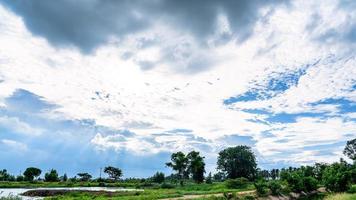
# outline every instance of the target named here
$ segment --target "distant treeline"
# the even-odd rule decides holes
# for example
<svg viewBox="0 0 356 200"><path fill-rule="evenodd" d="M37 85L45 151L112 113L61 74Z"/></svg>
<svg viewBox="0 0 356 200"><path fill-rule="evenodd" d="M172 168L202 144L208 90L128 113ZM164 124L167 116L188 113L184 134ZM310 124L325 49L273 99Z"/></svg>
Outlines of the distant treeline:
<svg viewBox="0 0 356 200"><path fill-rule="evenodd" d="M41 169L30 167L26 169L22 175L16 176L10 175L5 169L0 171L0 181L35 182L98 182L102 184L120 182L138 182L142 185L162 184L163 188L175 187L179 184L183 186L186 181L194 182L198 184L202 183L211 184L215 182L225 182L228 188L239 188L248 183L253 183L258 193L262 195L268 192L275 194L280 193L282 189L287 189L294 192L308 192L315 191L318 187L323 186L329 191L338 192L348 191L356 181L356 138L347 142L343 152L348 157L354 162L351 164L342 159L338 162L332 164L320 163L316 163L311 166L292 167L279 169L263 170L257 168L256 158L250 147L244 145L227 148L219 152L217 162L217 173L205 175L205 163L204 158L198 151L192 151L186 154L182 152L172 153L170 161L164 165L171 168L175 173L168 176L161 172L157 172L150 178L137 179L133 178L122 179L123 173L119 167L108 166L103 169L108 178L98 178L94 179L89 173L84 172L78 173L76 177L68 178L66 174L60 177L54 168L44 174L44 179L38 178L42 173Z"/></svg>

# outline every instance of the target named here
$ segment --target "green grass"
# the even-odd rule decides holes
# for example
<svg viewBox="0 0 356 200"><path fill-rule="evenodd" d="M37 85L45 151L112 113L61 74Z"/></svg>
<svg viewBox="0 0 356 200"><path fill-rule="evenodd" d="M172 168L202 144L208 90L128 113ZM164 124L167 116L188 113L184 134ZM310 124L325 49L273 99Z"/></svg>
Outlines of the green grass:
<svg viewBox="0 0 356 200"><path fill-rule="evenodd" d="M70 192L62 196L50 197L45 199L56 200L67 200L71 199L78 200L96 199L100 200L109 199L116 200L114 199L131 200L147 200L167 198L176 197L180 197L184 195L192 195L211 194L227 192L236 192L249 190L253 190L254 186L251 184L247 184L245 187L237 189L227 189L224 183L202 184L187 183L186 185L182 186L177 186L171 189L151 188L145 188L143 192L118 192L110 195L106 194L91 194L83 192Z"/></svg>
<svg viewBox="0 0 356 200"><path fill-rule="evenodd" d="M339 193L341 194L336 194L330 195L325 198L325 200L356 200L356 194L351 194L343 193Z"/></svg>

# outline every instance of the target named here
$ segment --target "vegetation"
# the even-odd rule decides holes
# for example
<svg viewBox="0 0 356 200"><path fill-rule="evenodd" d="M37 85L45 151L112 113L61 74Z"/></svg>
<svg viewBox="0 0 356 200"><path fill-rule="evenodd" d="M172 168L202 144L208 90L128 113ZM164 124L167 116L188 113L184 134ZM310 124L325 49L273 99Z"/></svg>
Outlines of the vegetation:
<svg viewBox="0 0 356 200"><path fill-rule="evenodd" d="M39 169L34 167L30 167L26 169L23 175L24 175L24 179L28 181L33 181L35 177L41 176L40 175L42 171Z"/></svg>
<svg viewBox="0 0 356 200"><path fill-rule="evenodd" d="M110 176L108 177L116 181L123 175L122 170L118 168L110 166L104 168L104 173L106 173Z"/></svg>
<svg viewBox="0 0 356 200"><path fill-rule="evenodd" d="M211 172L204 178L205 164L204 158L198 151L192 151L187 154L180 152L172 153L170 162L166 163L175 173L168 176L161 172L156 172L152 177L145 179L130 178L122 179L123 172L120 168L109 166L105 167L104 171L109 178L93 178L88 172L78 173L76 177L68 178L66 174L60 177L55 169L52 169L44 175L44 179L39 178L41 170L33 167L27 168L23 174L16 177L8 173L5 169L0 171L0 187L31 187L35 188L42 187L90 187L97 186L145 189L143 191L121 192L108 193L104 192L66 191L57 196L50 198L59 200L74 199L154 199L177 197L185 195L218 194L221 196L212 196L204 199L253 199L257 196L278 195L289 195L293 192L300 195L300 199L325 199L350 199L356 199L356 168L355 161L351 164L342 159L332 164L316 163L312 166L291 167L287 168L266 170L258 169L255 156L248 146L237 146L224 149L219 154L217 162L217 171L213 176ZM354 140L350 140L346 145L344 153L352 159L354 155ZM254 190L256 195L248 194L242 196L236 192ZM322 187L328 191L322 194L316 190ZM10 200L17 197L0 198Z"/></svg>
<svg viewBox="0 0 356 200"><path fill-rule="evenodd" d="M217 164L217 169L224 173L225 173L227 178L232 179L243 177L250 179L253 179L255 175L257 165L255 156L250 147L246 146L237 146L235 147L231 147L223 150L219 152L219 154Z"/></svg>
<svg viewBox="0 0 356 200"><path fill-rule="evenodd" d="M59 181L59 179L57 171L54 169L53 168L50 172L45 174L45 181L50 182L55 182Z"/></svg>

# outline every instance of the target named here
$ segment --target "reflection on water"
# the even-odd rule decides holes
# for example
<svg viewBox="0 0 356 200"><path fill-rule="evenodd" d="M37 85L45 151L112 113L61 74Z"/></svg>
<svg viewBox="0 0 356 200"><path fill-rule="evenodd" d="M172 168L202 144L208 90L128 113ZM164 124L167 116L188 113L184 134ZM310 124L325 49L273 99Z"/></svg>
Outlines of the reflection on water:
<svg viewBox="0 0 356 200"><path fill-rule="evenodd" d="M106 191L110 192L127 191L143 191L141 190L133 189L119 188L115 188L109 187L111 188L105 187L79 187L63 188L57 187L59 188L0 188L0 197L19 196L24 200L35 200L42 199L44 198L36 197L29 197L21 196L22 193L26 192L26 191L39 189L44 190L46 189L51 190L73 190L92 191Z"/></svg>

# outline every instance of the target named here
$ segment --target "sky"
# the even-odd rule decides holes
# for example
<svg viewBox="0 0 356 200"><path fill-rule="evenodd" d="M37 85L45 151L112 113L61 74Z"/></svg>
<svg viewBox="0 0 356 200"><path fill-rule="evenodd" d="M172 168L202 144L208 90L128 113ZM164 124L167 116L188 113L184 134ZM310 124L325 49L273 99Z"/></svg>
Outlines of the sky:
<svg viewBox="0 0 356 200"><path fill-rule="evenodd" d="M321 162L331 163L343 157L342 152L347 140L356 138L356 0L319 0L313 1L263 0L193 0L154 0L150 1L78 0L36 1L0 0L0 168L5 168L15 175L30 166L38 167L45 171L54 168L73 177L77 172L88 172L98 177L101 167L112 165L122 168L125 177L147 177L158 171L172 173L164 164L169 161L171 152L197 150L205 157L207 172L216 172L216 157L221 149L238 145L250 145L257 158L259 168L266 169L305 165Z"/></svg>

